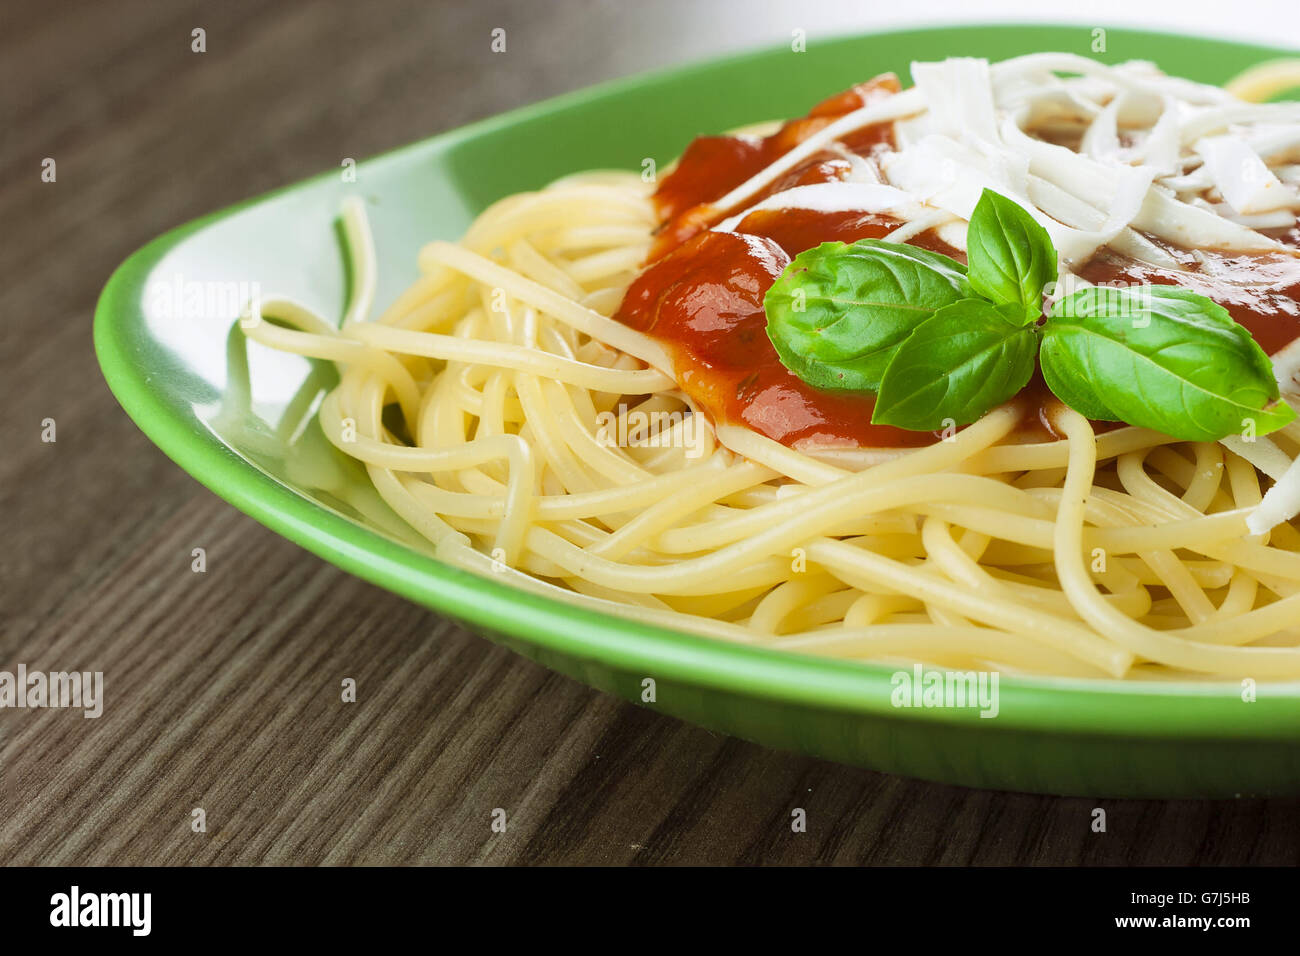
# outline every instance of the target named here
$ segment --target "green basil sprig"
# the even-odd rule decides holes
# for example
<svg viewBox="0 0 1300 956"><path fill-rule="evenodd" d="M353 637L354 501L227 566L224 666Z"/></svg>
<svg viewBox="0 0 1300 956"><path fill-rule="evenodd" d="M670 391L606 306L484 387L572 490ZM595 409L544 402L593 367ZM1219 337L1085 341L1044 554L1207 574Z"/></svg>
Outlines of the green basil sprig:
<svg viewBox="0 0 1300 956"><path fill-rule="evenodd" d="M871 421L919 431L969 423L1017 393L1032 377L1036 358L1050 390L1067 405L1095 420L1121 421L1159 431L1181 440L1212 440L1251 429L1262 436L1296 418L1279 393L1268 356L1219 304L1178 286L1146 286L1131 290L1089 287L1064 298L1043 318L1043 291L1057 276L1057 254L1045 229L1017 203L985 189L968 227L968 265L917 247L872 240L827 243L796 256L766 295L767 333L784 365L813 387L873 392L877 395Z"/></svg>

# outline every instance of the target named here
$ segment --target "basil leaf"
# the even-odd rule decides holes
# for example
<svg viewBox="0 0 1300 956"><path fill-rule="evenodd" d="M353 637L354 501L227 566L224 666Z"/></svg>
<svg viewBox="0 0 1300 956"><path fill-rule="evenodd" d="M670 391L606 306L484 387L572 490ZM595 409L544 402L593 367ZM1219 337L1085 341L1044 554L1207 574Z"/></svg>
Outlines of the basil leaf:
<svg viewBox="0 0 1300 956"><path fill-rule="evenodd" d="M1253 420L1256 435L1271 432L1293 420L1296 414L1280 398L1271 362L1246 329L1235 322L1224 308L1205 297L1176 286L1148 286L1133 290L1104 287L1086 287L1059 301L1044 327L1040 361L1048 388L1069 406L1091 418L1118 421L1153 429L1180 440L1212 441L1244 430L1246 420Z"/></svg>
<svg viewBox="0 0 1300 956"><path fill-rule="evenodd" d="M886 369L871 421L919 431L941 429L951 421L957 424L968 424L1021 390L1033 374L1038 341L1035 327L1020 320L1016 312L1009 317L1002 309L982 299L966 299L937 311L930 319L920 325L896 352Z"/></svg>
<svg viewBox="0 0 1300 956"><path fill-rule="evenodd" d="M970 219L967 237L968 271L970 283L977 294L999 304L1014 304L1020 307L1027 321L1034 321L1040 316L1044 286L1057 279L1057 253L1046 230L1017 203L986 188Z"/></svg>
<svg viewBox="0 0 1300 956"><path fill-rule="evenodd" d="M764 300L768 335L784 365L803 380L818 388L875 391L893 352L915 327L938 309L972 295L963 266L948 257L913 246L862 239L856 243L829 242L797 255L767 292Z"/></svg>

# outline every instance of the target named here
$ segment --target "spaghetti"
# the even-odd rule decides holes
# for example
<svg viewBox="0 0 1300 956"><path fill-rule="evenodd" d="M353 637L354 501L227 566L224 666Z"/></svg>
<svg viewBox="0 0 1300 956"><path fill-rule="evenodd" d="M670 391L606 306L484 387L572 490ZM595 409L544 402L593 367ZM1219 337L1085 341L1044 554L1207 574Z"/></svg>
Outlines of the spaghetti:
<svg viewBox="0 0 1300 956"><path fill-rule="evenodd" d="M753 237L773 254L853 232L961 251L972 183L1002 174L1001 186L1051 225L1067 287L1122 277L1210 285L1241 322L1265 293L1274 306L1289 295L1286 275L1247 276L1221 297L1216 268L1229 260L1295 263L1295 199L1246 214L1226 204L1244 188L1191 147L1212 134L1232 134L1294 198L1300 147L1300 105L1258 105L1133 64L1107 68L1081 58L1046 53L992 66L974 60L915 65L911 90L875 80L768 135L699 140L657 190L635 173L587 172L494 204L457 243L433 242L420 252L421 278L373 320L376 256L360 200L348 201L343 216L354 286L340 327L287 300L264 301L245 334L270 347L337 363L342 377L321 403L318 423L334 446L363 464L381 497L447 562L614 614L732 641L840 657L1095 678L1300 678L1300 533L1294 523L1300 429L1294 424L1268 437L1191 443L1134 427L1099 427L1032 387L968 427L942 435L872 433L813 390L795 390L761 352L729 352L746 330L728 324L711 345L663 319L665 296L679 294L696 303L747 288L741 272L648 289L649 312L636 313L633 293L662 265L695 249ZM1276 64L1243 89L1272 91L1297 75ZM1298 325L1273 355L1286 395L1288 368ZM838 186L869 186L844 205Z"/></svg>

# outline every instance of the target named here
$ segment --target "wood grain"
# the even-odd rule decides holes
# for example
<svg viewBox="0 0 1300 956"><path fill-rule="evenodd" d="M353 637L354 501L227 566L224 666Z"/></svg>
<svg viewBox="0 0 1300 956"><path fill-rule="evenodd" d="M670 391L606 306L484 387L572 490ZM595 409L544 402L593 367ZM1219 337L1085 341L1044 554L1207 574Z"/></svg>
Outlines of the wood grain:
<svg viewBox="0 0 1300 956"><path fill-rule="evenodd" d="M9 227L1 264L0 507L5 534L0 556L0 667L104 670L110 699L100 720L53 710L0 712L0 861L13 864L555 864L559 863L1110 864L1300 863L1298 802L1107 802L1108 833L1090 833L1092 801L970 791L915 782L766 750L624 704L553 674L321 562L210 496L153 448L120 411L97 373L90 336L94 300L112 268L148 238L201 213L316 172L530 100L706 50L711 40L691 28L691 6L599 3L150 3L6 3L0 16L1 220ZM511 31L509 68L486 66L481 39L497 24ZM358 681L359 702L343 705L337 691L344 676ZM808 810L808 833L790 833L790 808ZM208 53L190 53L190 29L206 28ZM57 183L40 182L40 161L57 159ZM191 571L191 548L207 549L207 573ZM57 443L40 441L40 422L56 419ZM506 834L489 829L495 807L509 814ZM190 812L205 809L207 833L192 833Z"/></svg>

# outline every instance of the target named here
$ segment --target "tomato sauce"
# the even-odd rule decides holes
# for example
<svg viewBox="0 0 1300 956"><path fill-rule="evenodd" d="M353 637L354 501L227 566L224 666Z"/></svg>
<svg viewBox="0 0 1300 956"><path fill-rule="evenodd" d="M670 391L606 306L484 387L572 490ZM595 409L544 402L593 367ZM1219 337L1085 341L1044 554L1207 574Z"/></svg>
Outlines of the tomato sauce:
<svg viewBox="0 0 1300 956"><path fill-rule="evenodd" d="M939 434L870 424L875 397L868 393L816 389L785 368L767 336L763 297L793 256L822 242L882 238L902 223L888 216L866 212L774 209L752 211L730 232L707 231L727 214L711 205L837 117L898 91L897 79L888 74L825 101L803 119L791 121L770 136L709 136L694 141L654 195L661 225L646 268L630 287L615 318L663 343L673 356L680 385L716 423L740 424L789 447L919 447L939 441ZM1270 354L1300 336L1300 258L1283 254L1249 255L1189 251L1166 247L1185 270L1161 269L1103 250L1078 272L1091 283L1181 284L1222 304ZM791 187L845 179L853 164L836 151L824 150L809 157L746 204ZM1055 437L1044 412L1053 397L1037 373L1019 398L1037 412L1025 416L1018 440L1045 441ZM840 144L871 163L893 145L891 124L878 124L846 137ZM928 231L908 241L963 261L965 256ZM1300 247L1300 228L1274 234L1284 244ZM1101 431L1120 426L1114 423L1095 423Z"/></svg>
<svg viewBox="0 0 1300 956"><path fill-rule="evenodd" d="M721 221L725 212L711 205L814 134L842 116L899 92L898 78L890 72L819 103L806 117L789 121L769 136L705 136L693 141L655 193L654 202L662 224L651 252L652 262L700 232ZM795 186L844 180L851 168L850 162L837 152L828 150L815 153L755 196L753 202ZM894 146L892 123L874 124L849 135L841 145L872 163L881 152Z"/></svg>

